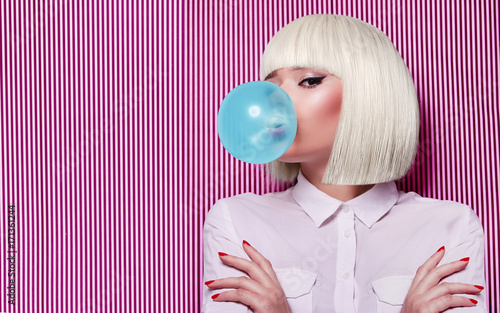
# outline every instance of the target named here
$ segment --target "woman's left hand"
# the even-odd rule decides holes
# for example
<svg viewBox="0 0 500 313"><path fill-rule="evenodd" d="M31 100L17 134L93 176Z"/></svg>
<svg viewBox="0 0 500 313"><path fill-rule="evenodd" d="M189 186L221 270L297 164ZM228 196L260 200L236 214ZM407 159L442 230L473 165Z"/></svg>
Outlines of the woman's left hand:
<svg viewBox="0 0 500 313"><path fill-rule="evenodd" d="M245 241L243 241L243 248L252 261L219 252L220 259L225 264L241 270L248 274L250 278L245 276L224 278L206 282L205 283L210 289L235 288L235 290L226 291L212 296L215 302L223 302L227 301L243 303L253 309L255 313L291 313L287 299L269 260L265 258L254 248Z"/></svg>

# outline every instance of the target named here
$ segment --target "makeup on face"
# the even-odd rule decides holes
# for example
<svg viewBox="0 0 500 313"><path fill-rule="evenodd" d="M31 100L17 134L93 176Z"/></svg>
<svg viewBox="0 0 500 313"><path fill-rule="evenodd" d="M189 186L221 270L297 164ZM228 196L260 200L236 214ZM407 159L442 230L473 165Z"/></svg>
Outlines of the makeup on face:
<svg viewBox="0 0 500 313"><path fill-rule="evenodd" d="M293 143L284 155L278 159L285 162L307 162L313 160L327 160L330 154L331 148L333 144L340 116L340 110L342 102L342 84L340 79L326 71L310 68L289 67L279 69L274 71L267 76L267 81L271 82L278 85L285 90L292 100L297 116L297 134Z"/></svg>

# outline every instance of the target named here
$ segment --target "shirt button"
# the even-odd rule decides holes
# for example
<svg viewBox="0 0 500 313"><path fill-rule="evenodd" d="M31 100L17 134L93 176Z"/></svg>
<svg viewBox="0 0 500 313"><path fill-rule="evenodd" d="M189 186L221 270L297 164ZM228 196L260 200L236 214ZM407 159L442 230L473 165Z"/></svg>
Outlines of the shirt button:
<svg viewBox="0 0 500 313"><path fill-rule="evenodd" d="M367 294L371 295L374 294L373 288L371 284L369 283L365 285L365 287Z"/></svg>
<svg viewBox="0 0 500 313"><path fill-rule="evenodd" d="M350 237L352 233L351 230L345 230L344 232L344 236L347 238L349 238Z"/></svg>
<svg viewBox="0 0 500 313"><path fill-rule="evenodd" d="M323 278L322 275L318 274L317 278L316 283L317 286L321 286Z"/></svg>
<svg viewBox="0 0 500 313"><path fill-rule="evenodd" d="M350 210L349 206L344 205L343 210L344 213L348 213Z"/></svg>
<svg viewBox="0 0 500 313"><path fill-rule="evenodd" d="M344 273L343 278L343 279L347 280L350 279L350 274L348 273Z"/></svg>

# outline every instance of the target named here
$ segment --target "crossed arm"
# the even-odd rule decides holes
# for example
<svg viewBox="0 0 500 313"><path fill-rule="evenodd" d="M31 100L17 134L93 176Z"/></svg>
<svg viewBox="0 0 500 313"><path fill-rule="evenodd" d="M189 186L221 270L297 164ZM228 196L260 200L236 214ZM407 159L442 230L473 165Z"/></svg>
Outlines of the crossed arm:
<svg viewBox="0 0 500 313"><path fill-rule="evenodd" d="M254 248L243 240L242 247L251 260L241 258L223 253L219 253L220 260L227 265L245 272L250 276L230 277L204 282L210 289L233 288L232 290L214 294L211 298L217 302L237 302L247 305L256 313L291 313L283 290L280 285L271 263ZM459 307L472 307L478 304L476 300L456 294L479 294L485 287L471 284L440 282L443 278L465 269L469 262L469 257L439 266L437 266L445 254L445 246L435 253L418 269L402 309L402 313L433 312L441 312L450 308Z"/></svg>

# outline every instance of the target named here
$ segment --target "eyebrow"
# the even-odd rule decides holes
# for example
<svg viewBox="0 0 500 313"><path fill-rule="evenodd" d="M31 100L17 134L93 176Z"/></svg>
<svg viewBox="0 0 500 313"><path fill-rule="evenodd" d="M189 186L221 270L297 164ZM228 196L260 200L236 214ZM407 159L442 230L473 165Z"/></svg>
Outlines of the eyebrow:
<svg viewBox="0 0 500 313"><path fill-rule="evenodd" d="M278 70L279 69L272 71L269 75L268 74L264 80L270 79L276 76L276 73ZM292 71L301 70L301 69L305 69L307 67L303 67L293 66L293 67Z"/></svg>

